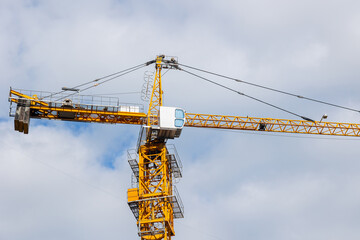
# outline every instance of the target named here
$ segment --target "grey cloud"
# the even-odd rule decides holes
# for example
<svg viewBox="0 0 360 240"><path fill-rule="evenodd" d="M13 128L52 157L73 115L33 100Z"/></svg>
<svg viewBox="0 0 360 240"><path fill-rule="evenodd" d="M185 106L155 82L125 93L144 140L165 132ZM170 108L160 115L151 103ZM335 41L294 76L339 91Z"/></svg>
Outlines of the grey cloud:
<svg viewBox="0 0 360 240"><path fill-rule="evenodd" d="M352 107L359 108L359 29L359 3L355 1L221 1L185 1L178 3L163 1L109 1L2 1L0 8L0 54L2 119L7 118L7 98L9 86L50 91L56 91L65 86L69 87L149 60L161 53L178 56L180 62L253 82ZM184 178L178 186L185 205L185 218L175 222L176 239L226 239L235 238L258 239L359 239L359 193L357 189L359 166L357 141L350 139L313 139L314 136L288 135L281 137L203 129L184 129L181 139L174 141L184 164ZM0 156L0 190L5 194L0 200L0 238L13 239L116 238L137 239L135 220L127 207L125 193L130 184L130 169L127 165L125 155L126 148L136 145L137 127L86 124L80 129L67 123L32 121L29 136L20 135L12 130L12 123L5 119L0 124L1 137ZM183 107L189 112L283 118L291 116L220 89L180 72L168 72L164 77L164 98L166 105ZM330 121L359 122L358 114L293 99L219 79L224 84L318 120L326 111ZM144 72L140 71L88 93L128 92L140 90ZM111 152L115 152L115 170L107 169L100 163ZM71 178L71 176L90 184L104 188L122 199L117 199ZM139 96L121 96L122 101L140 102ZM66 176L50 166L66 171L70 176Z"/></svg>

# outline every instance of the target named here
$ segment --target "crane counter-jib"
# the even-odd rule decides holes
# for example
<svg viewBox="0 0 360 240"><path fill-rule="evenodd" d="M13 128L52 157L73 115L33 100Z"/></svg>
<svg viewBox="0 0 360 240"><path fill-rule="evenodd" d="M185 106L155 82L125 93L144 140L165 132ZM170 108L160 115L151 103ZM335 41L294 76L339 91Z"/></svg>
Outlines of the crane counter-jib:
<svg viewBox="0 0 360 240"><path fill-rule="evenodd" d="M53 119L70 121L91 122L107 123L114 124L134 124L141 125L145 123L146 115L143 111L143 106L138 104L133 104L119 103L118 98L80 95L72 96L67 98L63 98L58 96L55 98L55 94L37 91L17 90L10 89L9 99L10 105L10 110L9 115L14 117L15 130L21 132L28 133L30 118Z"/></svg>
<svg viewBox="0 0 360 240"><path fill-rule="evenodd" d="M30 111L30 118L34 118L53 119L73 121L92 122L97 122L119 124L143 124L146 117L146 113L137 112L117 111L105 110L90 109L92 108L86 109L78 108L76 107L72 108L64 106L65 107L57 107L37 105L33 105L29 107ZM16 117L16 112L9 114Z"/></svg>

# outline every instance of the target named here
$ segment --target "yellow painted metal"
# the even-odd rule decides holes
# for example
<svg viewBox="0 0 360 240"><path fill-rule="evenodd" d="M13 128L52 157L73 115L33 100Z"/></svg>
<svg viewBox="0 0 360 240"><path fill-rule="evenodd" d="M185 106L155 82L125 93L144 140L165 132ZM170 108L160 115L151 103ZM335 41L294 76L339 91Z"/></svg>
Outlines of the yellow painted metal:
<svg viewBox="0 0 360 240"><path fill-rule="evenodd" d="M36 95L32 96L32 97L19 92L14 90L10 89L9 97L11 100L12 101L17 103L17 99L12 98L13 95L18 97L28 99L32 101L32 104L36 104L37 103L44 106L48 106L48 103L42 101L38 99Z"/></svg>
<svg viewBox="0 0 360 240"><path fill-rule="evenodd" d="M57 119L64 120L76 121L85 122L94 122L116 124L133 124L140 125L144 123L146 118L146 113L126 112L119 112L105 111L89 110L73 108L62 108L39 106L31 106L31 109L40 110L37 118ZM59 112L70 112L75 113L75 117L70 119L68 118L64 119L59 116Z"/></svg>
<svg viewBox="0 0 360 240"><path fill-rule="evenodd" d="M296 120L265 118L244 117L236 116L213 115L207 114L202 114L186 113L186 121L185 126L190 127L213 128L241 130L261 131L274 132L291 133L314 134L344 136L353 136L360 137L360 124L350 123L325 122Z"/></svg>
<svg viewBox="0 0 360 240"><path fill-rule="evenodd" d="M138 205L138 232L141 239L152 240L164 239L169 240L175 235L173 224L174 224L174 215L172 199L173 192L173 186L172 175L168 158L165 142L148 139L145 145L140 146L138 154L139 158L139 176L138 180L139 184L138 193L139 200L135 201ZM158 56L156 60L156 71L151 98L150 99L147 117L147 125L151 127L158 125L158 115L160 107L163 103L161 81L161 73L163 56ZM131 204L133 197L129 195L128 200Z"/></svg>
<svg viewBox="0 0 360 240"><path fill-rule="evenodd" d="M151 143L147 145L140 146L139 153L139 209L138 226L139 234L142 239L147 239L151 240L160 239L171 239L175 234L173 226L173 206L170 197L173 194L172 189L172 176L169 162L167 156L167 151L165 143Z"/></svg>
<svg viewBox="0 0 360 240"><path fill-rule="evenodd" d="M128 202L138 201L139 199L138 188L130 188L132 189L128 189Z"/></svg>
<svg viewBox="0 0 360 240"><path fill-rule="evenodd" d="M96 122L100 123L121 124L130 124L141 125L145 123L146 117L146 113L130 112L111 111L97 110L96 106L86 109L79 107L72 108L62 107L53 107L48 103L15 91L11 89L10 94L10 101L17 103L19 99L12 96L14 95L21 98L29 99L31 102L30 108L32 113L30 118L40 118L58 120L76 121L83 122ZM72 118L62 118L60 113L73 113L74 117Z"/></svg>
<svg viewBox="0 0 360 240"><path fill-rule="evenodd" d="M147 125L149 126L153 126L158 124L158 117L159 107L163 105L163 101L162 94L163 94L161 84L161 79L162 61L164 57L163 55L159 55L161 56L157 56L156 63L155 62L156 71L151 98L150 99L147 117Z"/></svg>

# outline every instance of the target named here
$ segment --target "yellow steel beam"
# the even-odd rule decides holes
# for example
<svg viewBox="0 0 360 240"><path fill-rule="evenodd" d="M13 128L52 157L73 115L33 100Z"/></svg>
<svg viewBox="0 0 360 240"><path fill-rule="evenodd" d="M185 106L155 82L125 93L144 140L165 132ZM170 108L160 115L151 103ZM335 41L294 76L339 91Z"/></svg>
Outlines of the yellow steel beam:
<svg viewBox="0 0 360 240"><path fill-rule="evenodd" d="M9 99L11 102L18 103L19 98L28 99L31 101L30 108L30 118L38 118L58 120L76 121L85 122L96 122L100 123L121 124L130 124L143 125L146 121L146 114L137 112L106 111L102 110L97 110L95 105L94 110L90 107L87 109L79 107L72 108L66 107L53 107L50 103L39 100L36 96L29 96L11 89L9 95ZM62 117L61 113L72 113L73 117Z"/></svg>
<svg viewBox="0 0 360 240"><path fill-rule="evenodd" d="M109 123L114 124L132 124L141 125L145 122L146 115L145 113L127 112L123 112L101 111L91 110L72 108L65 108L41 106L36 105L29 107L33 110L40 110L36 118L41 118L54 119L74 121L89 122ZM59 112L64 112L75 113L74 118L63 118L59 116Z"/></svg>
<svg viewBox="0 0 360 240"><path fill-rule="evenodd" d="M157 56L156 63L155 68L156 66L156 72L154 80L152 94L150 99L147 117L147 124L148 126L157 125L158 123L158 117L159 107L163 105L163 101L162 94L163 94L162 89L161 79L162 61L164 57L165 56L159 55L161 56Z"/></svg>
<svg viewBox="0 0 360 240"><path fill-rule="evenodd" d="M227 129L242 130L261 131L274 132L291 133L314 134L344 136L353 136L360 137L360 124L350 123L325 122L297 120L262 118L246 117L203 114L186 113L186 121L185 126L190 127L213 128Z"/></svg>
<svg viewBox="0 0 360 240"><path fill-rule="evenodd" d="M18 99L14 98L12 98L12 95L18 96L18 97L27 99L32 100L33 103L37 103L44 106L48 106L48 103L38 100L37 96L36 95L32 96L32 97L16 91L11 89L10 90L9 98L12 102L16 102L17 104Z"/></svg>

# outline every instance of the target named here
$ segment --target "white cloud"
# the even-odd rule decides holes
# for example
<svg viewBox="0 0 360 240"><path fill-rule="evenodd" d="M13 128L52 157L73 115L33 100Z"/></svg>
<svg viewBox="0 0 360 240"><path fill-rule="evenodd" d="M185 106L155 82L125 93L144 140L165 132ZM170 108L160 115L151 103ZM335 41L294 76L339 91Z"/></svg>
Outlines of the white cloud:
<svg viewBox="0 0 360 240"><path fill-rule="evenodd" d="M185 1L178 3L163 1L150 2L112 1L19 1L0 2L0 69L2 73L0 84L2 119L6 118L8 86L50 91L55 91L64 86L72 86L150 60L160 53L179 56L180 62L249 81L352 107L358 108L359 67L358 1L301 1L256 1ZM360 196L357 186L360 168L358 142L352 139L314 139L310 136L281 137L201 129L185 129L180 139L175 141L184 165L184 178L178 186L185 206L185 218L175 222L176 239L226 239L235 238L258 239L358 239L360 218L358 204ZM29 136L13 131L12 121L0 121L0 192L0 239L137 239L135 220L126 204L126 189L130 184L130 169L126 164L125 150L135 146L138 127L110 126L91 124L70 124L32 119ZM165 104L184 107L189 112L292 118L287 115L198 80L180 72L169 72L164 78ZM359 115L332 108L311 104L227 81L219 81L249 94L312 117L320 118L324 112L328 113L330 121L358 122ZM98 93L140 91L144 74L140 71L94 90ZM139 102L138 96L122 95L121 101ZM115 159L114 169L105 168L104 160Z"/></svg>
<svg viewBox="0 0 360 240"><path fill-rule="evenodd" d="M123 158L121 164L113 170L104 168L97 160L102 150L101 145L97 148L87 146L86 133L75 137L69 130L52 127L33 127L30 135L25 136L18 134L11 129L12 125L7 122L1 124L2 139L0 152L1 156L1 187L2 193L1 204L0 237L8 239L24 239L49 238L53 239L76 238L97 239L103 237L111 239L118 238L119 234L127 236L130 240L133 234L127 235L127 229L132 228L131 223L121 216L133 217L127 207L125 193L129 183L128 167Z"/></svg>
<svg viewBox="0 0 360 240"><path fill-rule="evenodd" d="M187 163L181 189L188 198L184 200L187 212L186 223L210 233L221 236L217 239L227 239L234 236L242 236L248 239L260 239L264 238L273 239L321 239L326 238L341 239L344 235L351 239L357 239L360 233L355 223L359 223L358 204L360 193L357 186L360 164L355 156L358 156L357 141L331 140L324 139L268 137L259 135L249 135L229 133L227 139L219 138L219 144L212 144L209 152L198 158L196 163ZM219 133L212 133L212 137L217 138Z"/></svg>

